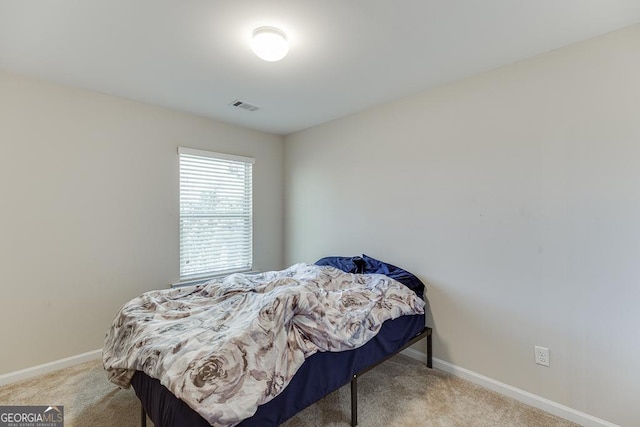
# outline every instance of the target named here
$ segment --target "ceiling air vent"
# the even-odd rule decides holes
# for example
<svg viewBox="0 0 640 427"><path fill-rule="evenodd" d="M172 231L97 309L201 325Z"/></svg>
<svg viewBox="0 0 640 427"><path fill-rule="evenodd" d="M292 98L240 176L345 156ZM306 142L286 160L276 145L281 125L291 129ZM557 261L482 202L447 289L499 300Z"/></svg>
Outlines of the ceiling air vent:
<svg viewBox="0 0 640 427"><path fill-rule="evenodd" d="M230 105L237 108L244 109L250 111L256 111L260 108L259 107L240 100L234 100Z"/></svg>

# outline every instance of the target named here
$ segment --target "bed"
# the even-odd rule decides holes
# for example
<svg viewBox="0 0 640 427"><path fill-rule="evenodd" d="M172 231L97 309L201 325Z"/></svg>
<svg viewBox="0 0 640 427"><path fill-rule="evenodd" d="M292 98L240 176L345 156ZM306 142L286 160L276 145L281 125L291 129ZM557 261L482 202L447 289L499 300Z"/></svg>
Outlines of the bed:
<svg viewBox="0 0 640 427"><path fill-rule="evenodd" d="M376 335L363 345L355 349L343 351L320 351L306 358L284 389L271 400L259 406L253 415L236 424L241 427L274 426L279 425L303 409L346 384L351 383L351 425L357 425L357 381L359 376L421 339L427 338L428 356L428 366L431 367L431 329L425 326L425 314L402 315L402 316L384 321ZM147 414L156 427L206 427L211 424L197 412L176 396L158 380L139 370L134 373L130 383L142 404L141 425L145 426ZM347 273L364 274L383 274L401 283L423 298L424 286L418 278L403 269L364 255L355 257L327 257L315 262L319 266L330 266Z"/></svg>

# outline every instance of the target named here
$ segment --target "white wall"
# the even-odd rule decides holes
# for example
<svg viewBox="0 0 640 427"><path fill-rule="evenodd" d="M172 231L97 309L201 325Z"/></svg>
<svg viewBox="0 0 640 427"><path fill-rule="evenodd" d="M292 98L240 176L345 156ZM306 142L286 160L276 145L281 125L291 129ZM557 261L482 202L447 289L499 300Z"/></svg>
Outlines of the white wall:
<svg viewBox="0 0 640 427"><path fill-rule="evenodd" d="M106 330L121 304L143 291L165 287L179 278L178 188L177 145L255 157L254 180L254 267L258 269L280 269L283 265L283 138L227 125L202 118L82 90L72 89L6 73L0 73L0 265L1 306L0 313L0 374L101 348Z"/></svg>
<svg viewBox="0 0 640 427"><path fill-rule="evenodd" d="M436 357L592 415L625 426L640 425L638 398L640 391L640 179L640 26L633 27L289 136L285 138L286 262L312 261L324 255L355 255L363 252L408 268L427 282ZM550 348L551 368L534 365L532 348L537 344Z"/></svg>

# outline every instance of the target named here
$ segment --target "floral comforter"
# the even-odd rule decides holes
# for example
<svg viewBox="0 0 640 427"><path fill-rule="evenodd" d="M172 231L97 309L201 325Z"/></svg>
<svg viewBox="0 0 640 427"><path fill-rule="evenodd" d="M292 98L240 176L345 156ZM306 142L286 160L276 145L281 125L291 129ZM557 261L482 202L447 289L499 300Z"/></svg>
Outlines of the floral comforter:
<svg viewBox="0 0 640 427"><path fill-rule="evenodd" d="M123 388L128 388L136 370L144 371L149 376L157 379L175 395L189 405L214 426L232 426L253 415L258 406L271 400L285 387L306 358L318 351L341 351L360 347L376 334L385 320L424 312L424 302L405 286L383 275L357 275L345 273L335 268L303 264L297 264L285 270L253 275L236 274L198 286L148 292L130 301L122 307L106 336L103 354L103 363L110 381Z"/></svg>

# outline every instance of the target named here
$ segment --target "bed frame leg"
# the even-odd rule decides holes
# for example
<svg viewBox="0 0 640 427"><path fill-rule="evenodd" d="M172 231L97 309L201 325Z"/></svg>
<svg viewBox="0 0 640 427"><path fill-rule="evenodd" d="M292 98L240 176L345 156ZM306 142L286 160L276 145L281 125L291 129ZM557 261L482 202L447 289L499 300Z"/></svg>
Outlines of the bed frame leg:
<svg viewBox="0 0 640 427"><path fill-rule="evenodd" d="M357 374L354 374L351 383L351 426L354 427L358 425L357 414L358 409L357 406L357 378L358 378Z"/></svg>
<svg viewBox="0 0 640 427"><path fill-rule="evenodd" d="M428 332L427 339L427 367L429 368L433 368L432 345L432 332L431 328L429 328L427 334Z"/></svg>
<svg viewBox="0 0 640 427"><path fill-rule="evenodd" d="M146 413L144 407L141 403L141 417L140 419L141 423L141 427L146 427L146 420L147 418Z"/></svg>

